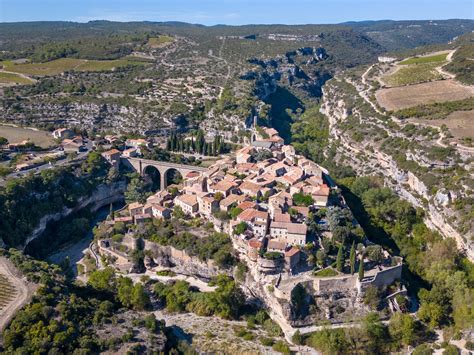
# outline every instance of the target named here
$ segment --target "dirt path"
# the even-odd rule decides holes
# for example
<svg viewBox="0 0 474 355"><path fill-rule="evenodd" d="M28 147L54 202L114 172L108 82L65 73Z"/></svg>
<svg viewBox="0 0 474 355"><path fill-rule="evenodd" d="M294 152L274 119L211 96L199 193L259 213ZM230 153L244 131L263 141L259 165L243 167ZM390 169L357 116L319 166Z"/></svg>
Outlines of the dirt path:
<svg viewBox="0 0 474 355"><path fill-rule="evenodd" d="M0 274L5 275L15 288L17 293L7 306L0 311L0 333L4 329L16 312L18 310L26 304L31 298L36 288L36 286L27 282L24 278L8 259L4 257L0 257Z"/></svg>
<svg viewBox="0 0 474 355"><path fill-rule="evenodd" d="M37 82L37 80L30 77L22 73L14 72L6 70L0 70L0 72L6 73L9 74L14 74L19 76L30 81L31 81L32 85L33 84Z"/></svg>

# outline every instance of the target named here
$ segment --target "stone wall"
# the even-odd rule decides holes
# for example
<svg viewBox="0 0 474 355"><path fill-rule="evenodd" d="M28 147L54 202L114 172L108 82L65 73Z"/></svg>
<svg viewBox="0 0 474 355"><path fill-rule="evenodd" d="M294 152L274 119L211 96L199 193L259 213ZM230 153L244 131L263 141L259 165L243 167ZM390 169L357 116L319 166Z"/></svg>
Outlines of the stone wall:
<svg viewBox="0 0 474 355"><path fill-rule="evenodd" d="M349 275L351 276L346 276L330 278L316 278L313 283L313 287L317 293L321 293L323 294L327 293L340 292L350 292L356 288L357 279L357 275Z"/></svg>

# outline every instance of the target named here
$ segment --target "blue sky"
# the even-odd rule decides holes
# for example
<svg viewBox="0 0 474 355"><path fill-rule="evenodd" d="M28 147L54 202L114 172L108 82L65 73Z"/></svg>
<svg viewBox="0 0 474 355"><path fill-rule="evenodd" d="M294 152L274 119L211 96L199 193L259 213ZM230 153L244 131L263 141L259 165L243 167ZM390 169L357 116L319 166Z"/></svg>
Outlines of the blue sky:
<svg viewBox="0 0 474 355"><path fill-rule="evenodd" d="M52 20L63 20L83 22L101 19L116 21L180 21L210 25L223 23L232 25L258 23L277 23L292 24L315 23L337 23L347 21L390 19L396 20L409 19L423 19L474 18L474 0L311 0L0 0L0 22Z"/></svg>

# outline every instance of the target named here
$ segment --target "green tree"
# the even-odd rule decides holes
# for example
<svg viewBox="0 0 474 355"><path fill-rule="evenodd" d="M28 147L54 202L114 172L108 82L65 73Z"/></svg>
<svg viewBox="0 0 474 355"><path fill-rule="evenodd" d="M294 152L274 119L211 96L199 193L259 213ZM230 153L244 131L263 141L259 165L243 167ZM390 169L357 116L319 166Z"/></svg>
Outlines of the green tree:
<svg viewBox="0 0 474 355"><path fill-rule="evenodd" d="M0 147L4 146L8 144L9 144L9 142L7 138L3 137L0 136Z"/></svg>
<svg viewBox="0 0 474 355"><path fill-rule="evenodd" d="M119 300L125 307L130 308L132 307L132 300L133 282L130 278L126 277L120 277L117 281L117 297Z"/></svg>
<svg viewBox="0 0 474 355"><path fill-rule="evenodd" d="M415 331L415 322L413 318L409 314L405 314L398 312L391 317L389 325L389 333L393 341L398 345L408 346L413 344L416 338Z"/></svg>
<svg viewBox="0 0 474 355"><path fill-rule="evenodd" d="M344 263L344 247L342 243L341 243L338 250L336 262L336 267L339 272L341 272L343 271Z"/></svg>
<svg viewBox="0 0 474 355"><path fill-rule="evenodd" d="M246 223L242 221L234 228L234 234L237 235L242 234L246 231L248 227Z"/></svg>
<svg viewBox="0 0 474 355"><path fill-rule="evenodd" d="M133 288L131 296L131 301L132 307L136 310L140 310L142 311L148 309L150 305L150 300L149 296L144 287L141 283L137 283Z"/></svg>
<svg viewBox="0 0 474 355"><path fill-rule="evenodd" d="M113 291L115 288L115 272L112 267L107 267L106 269L93 271L90 275L88 280L88 284L98 290L103 291Z"/></svg>
<svg viewBox="0 0 474 355"><path fill-rule="evenodd" d="M364 260L363 262L364 257L362 253L360 256L359 263L358 276L360 281L362 281L364 277Z"/></svg>
<svg viewBox="0 0 474 355"><path fill-rule="evenodd" d="M355 241L353 241L350 251L350 269L351 275L353 275L355 271L356 256L355 247Z"/></svg>

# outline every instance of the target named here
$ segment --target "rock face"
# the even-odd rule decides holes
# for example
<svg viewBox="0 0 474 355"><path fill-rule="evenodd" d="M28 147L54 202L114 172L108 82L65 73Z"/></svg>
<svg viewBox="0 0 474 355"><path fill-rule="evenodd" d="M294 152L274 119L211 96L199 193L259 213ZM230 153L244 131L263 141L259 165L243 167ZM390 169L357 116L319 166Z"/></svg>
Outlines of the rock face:
<svg viewBox="0 0 474 355"><path fill-rule="evenodd" d="M21 101L12 105L5 104L4 107L0 107L0 120L6 122L12 122L19 124L42 126L49 124L72 127L79 127L83 129L102 128L110 129L117 132L124 131L138 131L143 132L153 128L157 128L157 122L161 121L154 113L150 112L145 113L140 109L136 107L128 107L115 104L104 104L75 102L61 103L47 103L40 101Z"/></svg>
<svg viewBox="0 0 474 355"><path fill-rule="evenodd" d="M44 231L49 222L58 221L63 218L86 207L90 207L93 212L104 206L123 200L123 194L126 189L126 182L117 182L109 185L99 185L97 189L93 192L91 196L81 199L75 208L65 208L60 212L53 214L43 216L38 225L27 239L25 243L24 248L30 242L40 236Z"/></svg>
<svg viewBox="0 0 474 355"><path fill-rule="evenodd" d="M474 260L474 243L469 242L471 236L461 234L450 222L455 212L452 207L448 206L450 193L442 189L433 197L428 188L415 173L401 169L391 156L372 147L368 150L367 141L357 142L351 138L350 133L340 128L350 114L358 114L356 107L348 109L336 91L329 85L325 85L323 99L320 111L327 116L330 124L330 138L332 142L337 142L337 152L350 159L344 163L350 164L359 175L379 174L383 176L385 184L393 190L401 197L417 207L423 207L426 214L425 222L429 228L436 230L445 237L455 238L459 249L465 252L467 257L472 261ZM368 118L364 116L365 121Z"/></svg>
<svg viewBox="0 0 474 355"><path fill-rule="evenodd" d="M152 254L153 263L159 266L170 268L177 273L196 277L202 279L209 280L221 274L226 273L230 275L232 274L231 270L224 270L216 265L213 260L202 261L197 257L188 255L185 250L179 250L171 246L162 246L156 243L146 240L145 241L145 250L150 250Z"/></svg>

